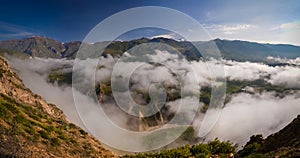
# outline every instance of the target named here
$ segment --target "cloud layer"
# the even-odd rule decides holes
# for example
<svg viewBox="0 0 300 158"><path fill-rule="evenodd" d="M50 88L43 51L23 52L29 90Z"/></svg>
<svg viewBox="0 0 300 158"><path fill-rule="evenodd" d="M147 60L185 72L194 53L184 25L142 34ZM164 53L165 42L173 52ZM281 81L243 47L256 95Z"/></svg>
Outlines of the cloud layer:
<svg viewBox="0 0 300 158"><path fill-rule="evenodd" d="M158 61L161 65L156 65L140 62L120 62L120 68L124 68L124 72L129 72L125 69L132 67L129 65L139 64L143 63L143 66L138 67L133 73L130 79L131 85L131 90L143 90L148 91L149 86L153 83L159 83L171 85L175 87L181 86L181 90L188 94L199 94L199 87L211 85L213 80L208 69L209 65L216 65L223 63L226 76L229 80L235 80L246 81L259 79L263 79L272 84L287 87L296 88L300 88L300 74L299 67L295 66L282 66L272 67L261 63L241 62L223 60L219 61L212 60L207 62L201 61L193 61L189 62L180 58L176 55L157 50L155 54L146 56L150 61ZM300 98L300 95L298 91L279 98L275 92L264 92L260 94L253 94L241 93L234 95L221 111L222 113L215 126L205 140L211 140L217 137L226 140L230 140L240 145L244 145L251 135L261 133L266 136L279 130L290 122L295 117L299 114L300 108L299 104ZM18 72L25 85L30 88L33 92L39 94L49 102L54 103L63 110L69 120L85 128L75 108L72 90L80 96L79 103L84 105L91 104L89 107L98 106L91 99L83 89L74 89L68 86L59 87L47 82L47 75L53 69L62 68L66 71L71 71L72 66L74 61L70 60L44 59L34 58L21 61L17 59L9 58L11 64ZM99 62L95 59L88 59L79 62L82 66L77 67L74 71L80 72L83 84L88 81L97 69L95 74L97 82L109 81L117 59L108 56L107 58L101 58ZM128 124L129 117L118 108L115 102L112 100L102 104L106 109L107 114L111 117L112 121L120 127L129 129ZM168 102L166 104L175 113L177 110L181 99ZM196 112L193 107L186 106L182 110L182 116L193 116L190 114ZM199 128L196 124L201 125L202 116L194 120L195 128ZM199 85L194 85L194 82L189 80L196 76ZM138 95L132 92L133 98L142 98ZM91 109L86 109L87 114L96 110ZM180 98L184 101L191 102L188 98ZM177 77L186 79L180 82ZM200 107L204 105L200 102ZM91 117L90 120L96 119ZM132 57L127 54L127 57Z"/></svg>

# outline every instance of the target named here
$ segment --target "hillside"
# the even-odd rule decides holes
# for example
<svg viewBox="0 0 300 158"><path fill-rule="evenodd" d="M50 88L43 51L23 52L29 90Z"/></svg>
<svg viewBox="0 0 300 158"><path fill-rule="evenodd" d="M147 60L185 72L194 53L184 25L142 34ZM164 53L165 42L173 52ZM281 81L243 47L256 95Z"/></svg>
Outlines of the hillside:
<svg viewBox="0 0 300 158"><path fill-rule="evenodd" d="M295 119L288 125L284 128L278 132L267 137L263 143L262 142L262 147L260 150L263 152L270 152L275 151L278 155L282 155L282 157L295 157L300 156L300 115L297 115L299 116Z"/></svg>
<svg viewBox="0 0 300 158"><path fill-rule="evenodd" d="M115 155L101 145L99 141L92 137L86 132L75 125L67 121L62 111L58 109L55 105L48 104L38 95L34 94L27 88L24 85L20 79L11 69L5 60L0 56L0 127L0 157L114 157Z"/></svg>
<svg viewBox="0 0 300 158"><path fill-rule="evenodd" d="M300 116L299 114L297 118L296 118L289 124L278 132L273 134L269 136L265 139L263 139L262 135L255 135L250 138L250 140L241 151L237 153L242 157L274 157L275 155L278 157L286 158L299 157L300 155Z"/></svg>
<svg viewBox="0 0 300 158"><path fill-rule="evenodd" d="M144 38L128 41L114 41L104 50L104 54L110 54L113 56L120 56L124 52L137 45L142 43L155 42L168 44L186 56L190 60L198 60L201 56L197 49L192 44L199 46L202 52L210 53L212 44L215 43L219 49L221 54L224 58L234 60L241 61L270 62L266 59L268 56L272 56L286 58L294 58L299 57L300 53L300 47L292 45L284 44L264 44L252 42L235 40L233 41L216 39L211 41L195 42L192 43L187 41L177 41L172 39L162 38L161 37L152 39ZM82 42L78 41L64 43L48 38L37 36L23 39L15 40L0 41L0 49L5 50L24 53L31 56L35 57L48 58L66 58L71 59L75 58L77 52ZM102 50L103 46L108 42L98 42L94 44L86 44L86 48L92 52L97 52L97 50ZM98 57L97 55L94 57Z"/></svg>

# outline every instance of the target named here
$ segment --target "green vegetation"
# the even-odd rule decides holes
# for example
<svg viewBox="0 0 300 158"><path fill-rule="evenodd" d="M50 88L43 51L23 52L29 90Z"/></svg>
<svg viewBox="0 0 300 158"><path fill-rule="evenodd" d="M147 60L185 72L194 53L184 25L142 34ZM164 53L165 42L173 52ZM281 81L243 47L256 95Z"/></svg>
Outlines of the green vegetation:
<svg viewBox="0 0 300 158"><path fill-rule="evenodd" d="M0 78L2 78L4 74L10 77L14 76L12 75L14 74L9 71L4 70L1 65L0 70Z"/></svg>
<svg viewBox="0 0 300 158"><path fill-rule="evenodd" d="M230 94L234 94L237 93L242 92L244 87L250 86L254 88L254 89L260 93L264 91L274 91L278 93L284 93L285 91L292 90L298 90L298 88L287 88L282 86L272 85L272 84L268 82L263 79L256 79L258 80L248 81L241 81L231 80L227 80L227 89L226 93L230 95Z"/></svg>
<svg viewBox="0 0 300 158"><path fill-rule="evenodd" d="M285 92L292 90L299 90L299 88L288 88L281 86L273 85L269 83L263 79L256 79L258 80L248 81L228 80L227 79L226 86L226 93L227 97L225 101L229 101L231 95L243 92L250 93L252 94L254 92L245 91L244 88L246 88L248 86L253 88L255 92L261 93L264 91L271 91L278 92L276 93L280 96L284 96ZM211 96L211 88L209 87L203 87L201 88L200 97L200 102L202 102L205 104L204 105L201 110L201 112L206 112L206 111L208 108L210 102Z"/></svg>
<svg viewBox="0 0 300 158"><path fill-rule="evenodd" d="M27 54L22 52L23 51L19 51L13 50L15 48L10 48L6 49L0 48L0 56L5 56L6 54L20 59L25 59L30 57L31 56Z"/></svg>
<svg viewBox="0 0 300 158"><path fill-rule="evenodd" d="M20 103L2 94L1 93L0 102L0 118L7 123L12 126L16 125L18 130L17 130L20 135L22 135L27 138L37 135L44 139L50 139L55 136L55 135L51 133L55 127L55 126L52 125L47 123L48 117L44 117L47 115L42 115L42 111L40 111L36 109L29 105Z"/></svg>
<svg viewBox="0 0 300 158"><path fill-rule="evenodd" d="M4 77L3 76L3 75L4 69L3 71L2 67L0 67L0 78Z"/></svg>
<svg viewBox="0 0 300 158"><path fill-rule="evenodd" d="M73 83L72 82L72 72L62 72L62 70L55 70L57 71L52 71L48 76L48 82L53 83L57 82L58 85L69 84Z"/></svg>
<svg viewBox="0 0 300 158"><path fill-rule="evenodd" d="M133 155L125 155L124 157L128 158L130 157L134 158L153 157L171 158L178 157L178 158L183 157L199 157L208 158L215 155L219 155L221 158L225 158L229 157L230 154L235 154L236 152L237 146L228 141L224 142L219 141L221 140L216 139L213 141L209 142L206 144L198 144L190 146L191 145L186 145L182 147L176 149L164 150L161 151L156 153L141 153Z"/></svg>
<svg viewBox="0 0 300 158"><path fill-rule="evenodd" d="M64 120L47 115L44 111L34 106L22 103L17 101L10 97L0 93L0 148L8 150L4 153L0 150L0 154L9 155L13 155L13 157L23 157L34 148L38 148L46 150L45 152L50 152L54 155L61 155L65 152L72 153L72 155L81 155L84 157L98 157L101 152L97 151L93 148L91 144L90 137L88 137L88 133L71 123L68 123ZM81 141L85 144L80 143Z"/></svg>
<svg viewBox="0 0 300 158"><path fill-rule="evenodd" d="M99 93L97 93L97 89L96 90L96 92L99 96L100 93L106 95L112 95L112 93L111 82L105 82L107 83L102 83L98 86L95 88L101 88L99 89Z"/></svg>

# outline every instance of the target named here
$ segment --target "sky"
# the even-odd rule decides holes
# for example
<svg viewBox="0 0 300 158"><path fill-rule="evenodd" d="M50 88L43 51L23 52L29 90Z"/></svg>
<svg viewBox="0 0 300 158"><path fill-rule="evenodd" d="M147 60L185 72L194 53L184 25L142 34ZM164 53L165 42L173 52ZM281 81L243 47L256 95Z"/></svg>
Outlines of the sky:
<svg viewBox="0 0 300 158"><path fill-rule="evenodd" d="M291 0L287 1L281 0L254 0L250 1L230 0L225 1L219 0L124 0L109 0L105 1L97 0L86 1L74 0L58 0L46 1L30 0L26 1L18 0L11 0L9 1L2 1L0 7L0 40L15 39L23 38L33 36L46 36L64 42L74 41L77 40L82 41L92 28L106 18L121 11L135 7L148 6L159 6L166 7L177 10L186 14L197 20L207 31L213 39L216 38L232 40L243 40L267 43L280 43L300 45L300 2L296 0ZM128 38L151 37L159 35L166 37L172 37L173 33L161 31L147 32L139 30L131 34Z"/></svg>

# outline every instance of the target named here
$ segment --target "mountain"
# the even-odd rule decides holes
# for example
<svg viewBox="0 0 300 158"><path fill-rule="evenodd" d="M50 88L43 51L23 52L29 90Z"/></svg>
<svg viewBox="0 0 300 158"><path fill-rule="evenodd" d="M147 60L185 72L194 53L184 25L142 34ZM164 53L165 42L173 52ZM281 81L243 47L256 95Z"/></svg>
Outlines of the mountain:
<svg viewBox="0 0 300 158"><path fill-rule="evenodd" d="M103 147L101 143L86 132L68 121L62 111L55 106L56 105L49 104L38 95L32 93L29 89L25 87L21 80L11 69L5 60L0 56L0 157L116 157L113 153Z"/></svg>
<svg viewBox="0 0 300 158"><path fill-rule="evenodd" d="M284 58L295 58L300 56L300 47L298 46L283 44L263 44L252 42L243 41L235 40L233 41L216 39L214 41L225 58L230 59L241 61L265 61L268 56L272 56Z"/></svg>
<svg viewBox="0 0 300 158"><path fill-rule="evenodd" d="M60 42L53 39L39 36L35 36L33 37L17 40L13 40L1 41L0 44L0 49L5 50L17 52L21 52L34 57L47 58L62 58L72 56L73 53L76 53L79 48L81 44L81 42L77 42L77 41L73 42L65 43Z"/></svg>
<svg viewBox="0 0 300 158"><path fill-rule="evenodd" d="M264 44L252 42L235 40L233 41L217 39L209 41L196 42L180 41L160 37L152 39L144 38L128 41L114 41L107 46L104 51L104 54L110 54L114 56L120 56L124 52L137 45L144 43L153 42L164 43L171 46L183 54L190 60L197 60L202 57L201 52L209 54L213 53L212 47L215 43L224 58L233 60L242 61L265 62L269 62L266 58L270 56L285 58L295 58L300 56L300 47L286 44ZM0 41L0 49L5 50L24 53L31 56L45 58L63 58L74 59L79 48L82 43L83 42L77 41L65 43L59 42L53 39L38 36L17 40ZM97 51L104 49L103 48L108 42L98 42L94 44L90 44L84 43L90 51L94 57L98 57ZM195 47L194 45L201 47L200 53Z"/></svg>
<svg viewBox="0 0 300 158"><path fill-rule="evenodd" d="M75 58L75 56L78 50L79 49L82 42L78 41L73 41L75 42L71 42L63 44L65 48L66 49L62 52L61 56L67 58Z"/></svg>
<svg viewBox="0 0 300 158"><path fill-rule="evenodd" d="M24 39L18 40L12 40L4 41L0 43L0 48L7 50L18 52L22 52L31 56L39 57L44 58L60 58L65 50L65 48L63 44L53 39L38 36L36 37L32 37Z"/></svg>

